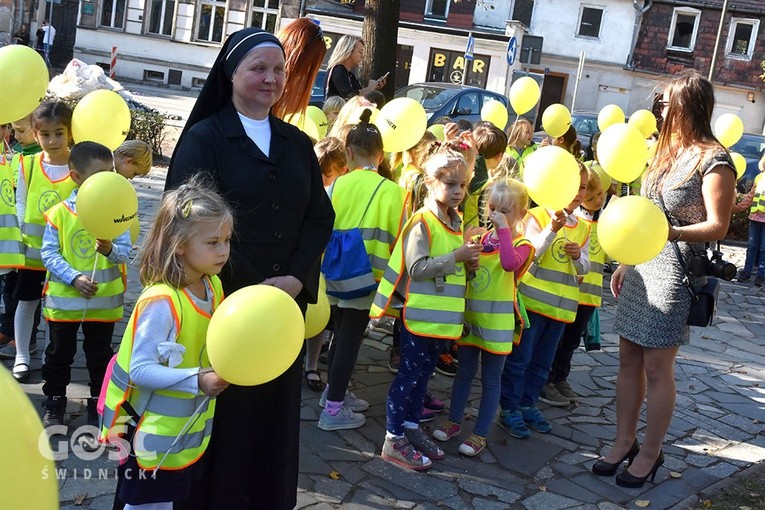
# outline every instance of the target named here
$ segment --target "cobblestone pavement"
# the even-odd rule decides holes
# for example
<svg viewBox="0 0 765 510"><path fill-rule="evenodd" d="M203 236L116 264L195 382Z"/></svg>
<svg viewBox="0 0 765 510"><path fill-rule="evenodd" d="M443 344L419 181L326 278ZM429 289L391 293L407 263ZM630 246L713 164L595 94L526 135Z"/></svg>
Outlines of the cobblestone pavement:
<svg viewBox="0 0 765 510"><path fill-rule="evenodd" d="M467 458L456 451L462 437L446 442L447 457L426 474L408 472L385 462L378 456L384 435L384 402L392 376L386 368L391 337L371 332L364 341L354 376L355 393L371 402L366 424L359 430L328 432L317 429L319 395L305 388L303 393L298 508L322 510L385 508L426 509L490 509L525 508L531 510L636 508L636 500L648 500L652 509L672 508L684 499L765 459L765 290L746 284L722 283L718 315L713 327L693 330L691 345L681 348L677 362L677 407L664 448L666 460L654 483L648 483L641 489L621 489L612 478L600 478L590 474L591 463L605 451L615 433L615 382L618 363L617 335L613 333L614 301L607 298L601 311L603 350L588 353L581 349L575 353L570 383L581 397L579 405L563 408L541 407L554 426L551 434L534 434L527 440L514 439L496 426L489 435L489 447L476 458ZM62 508L110 509L115 486L114 463L104 454L94 460L82 460L71 454L57 464ZM152 218L163 187L164 170L155 168L147 178L136 178L143 230L141 240ZM84 399L88 394L84 359L80 348L69 390L70 431L84 423ZM33 359L31 384L22 386L38 408L43 399L40 380L41 348ZM452 379L437 374L431 381L430 392L448 401ZM139 293L135 263L131 265L126 318ZM725 247L727 257L740 265L744 261L742 248ZM469 406L475 414L481 386L476 382ZM119 342L125 321L118 326L114 342ZM67 444L57 443L53 449L63 451ZM468 417L463 437L472 428Z"/></svg>

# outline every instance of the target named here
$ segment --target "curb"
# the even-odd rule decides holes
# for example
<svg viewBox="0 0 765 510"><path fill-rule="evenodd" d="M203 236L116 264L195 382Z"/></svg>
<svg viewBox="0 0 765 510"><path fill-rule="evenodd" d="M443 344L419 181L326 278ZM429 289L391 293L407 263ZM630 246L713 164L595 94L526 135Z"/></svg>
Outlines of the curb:
<svg viewBox="0 0 765 510"><path fill-rule="evenodd" d="M765 462L759 462L733 475L723 479L701 490L698 494L687 497L672 507L671 510L692 510L702 508L701 501L714 498L716 494L736 484L742 479L750 476L754 473L758 473L765 470Z"/></svg>

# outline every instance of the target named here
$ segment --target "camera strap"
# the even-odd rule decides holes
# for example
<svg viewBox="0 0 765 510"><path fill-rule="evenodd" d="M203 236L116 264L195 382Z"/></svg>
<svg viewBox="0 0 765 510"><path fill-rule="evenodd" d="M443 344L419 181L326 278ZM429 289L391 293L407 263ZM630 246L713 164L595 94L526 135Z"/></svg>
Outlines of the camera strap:
<svg viewBox="0 0 765 510"><path fill-rule="evenodd" d="M673 247L674 252L684 274L683 283L684 286L690 295L693 301L698 301L698 296L691 287L690 282L690 278L692 275L685 261L679 248L678 242L675 240L669 240ZM670 215L665 206L662 195L659 191L658 196L659 204L669 223L674 227L678 227L677 221Z"/></svg>

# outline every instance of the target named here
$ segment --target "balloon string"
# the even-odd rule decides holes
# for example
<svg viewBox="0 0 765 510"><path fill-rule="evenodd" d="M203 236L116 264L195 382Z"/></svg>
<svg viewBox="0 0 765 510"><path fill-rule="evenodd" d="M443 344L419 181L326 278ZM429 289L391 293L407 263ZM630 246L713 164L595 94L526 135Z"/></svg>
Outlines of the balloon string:
<svg viewBox="0 0 765 510"><path fill-rule="evenodd" d="M93 270L90 277L90 281L93 282L95 276L98 259L99 252L97 250L95 253ZM88 310L89 298L86 298L85 304L81 321L79 322L84 322L87 311Z"/></svg>
<svg viewBox="0 0 765 510"><path fill-rule="evenodd" d="M165 451L163 456L157 465L156 470L159 470L162 465L171 451L181 440L200 417L202 408L208 403L211 397L210 396L206 396L199 405L194 412L189 418L180 431L170 446Z"/></svg>

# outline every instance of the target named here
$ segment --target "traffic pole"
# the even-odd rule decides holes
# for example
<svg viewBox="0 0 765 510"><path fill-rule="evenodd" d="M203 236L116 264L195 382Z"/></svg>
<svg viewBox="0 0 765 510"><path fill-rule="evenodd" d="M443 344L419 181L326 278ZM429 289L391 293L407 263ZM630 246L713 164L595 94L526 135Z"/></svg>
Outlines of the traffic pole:
<svg viewBox="0 0 765 510"><path fill-rule="evenodd" d="M112 45L109 76L112 80L116 79L116 74L117 54L117 47Z"/></svg>

